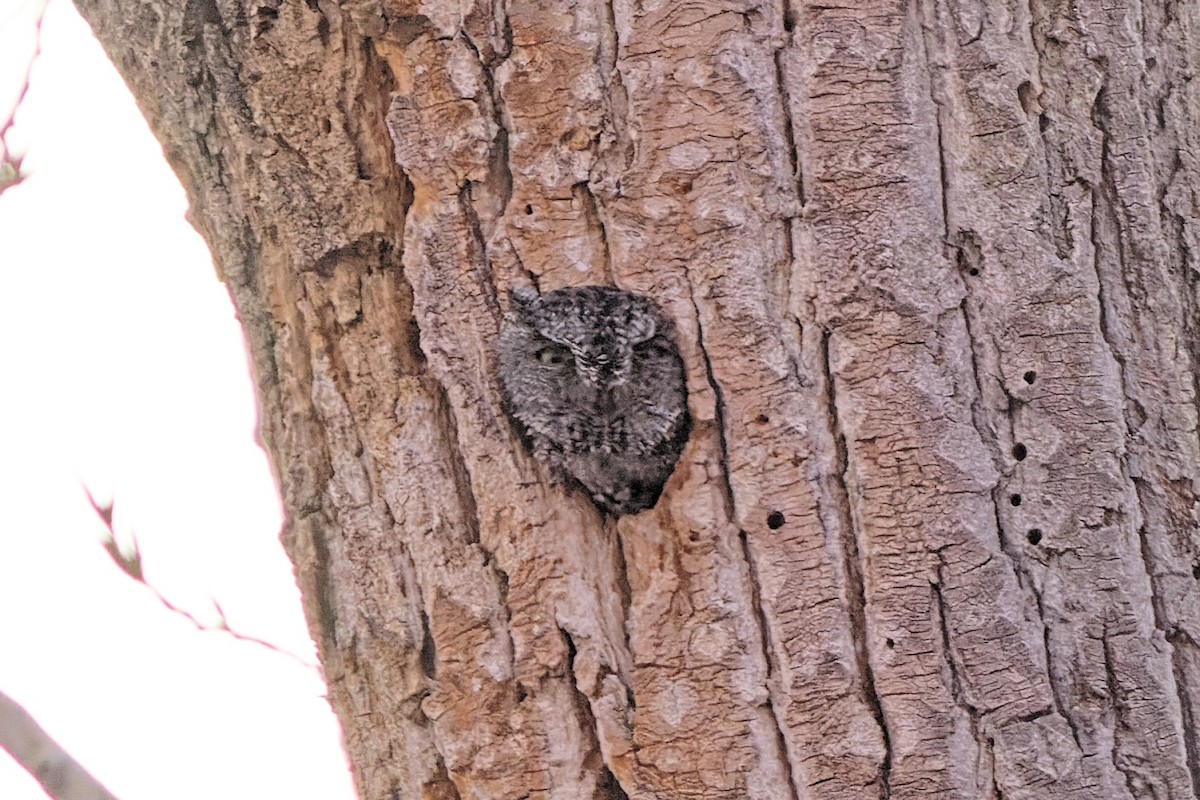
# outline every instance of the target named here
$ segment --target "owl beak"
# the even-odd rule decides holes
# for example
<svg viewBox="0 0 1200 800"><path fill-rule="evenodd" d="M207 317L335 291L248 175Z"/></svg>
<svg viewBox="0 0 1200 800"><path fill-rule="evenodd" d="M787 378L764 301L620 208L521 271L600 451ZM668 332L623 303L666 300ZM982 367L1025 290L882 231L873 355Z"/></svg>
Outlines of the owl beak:
<svg viewBox="0 0 1200 800"><path fill-rule="evenodd" d="M586 382L597 388L612 388L623 385L627 378L628 370L623 363L614 363L604 356L600 358L579 361L579 373Z"/></svg>
<svg viewBox="0 0 1200 800"><path fill-rule="evenodd" d="M601 365L584 363L579 363L579 376L588 384L597 388L605 386L608 382L605 378L605 369Z"/></svg>

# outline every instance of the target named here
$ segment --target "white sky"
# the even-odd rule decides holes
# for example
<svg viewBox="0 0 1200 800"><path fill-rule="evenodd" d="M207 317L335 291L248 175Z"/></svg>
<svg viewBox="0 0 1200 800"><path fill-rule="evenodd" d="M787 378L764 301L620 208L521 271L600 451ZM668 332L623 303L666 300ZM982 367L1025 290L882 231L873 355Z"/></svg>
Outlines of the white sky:
<svg viewBox="0 0 1200 800"><path fill-rule="evenodd" d="M234 628L314 660L290 566L278 543L280 507L265 456L254 442L255 408L242 338L227 293L216 279L205 245L184 220L185 198L123 84L69 1L51 0L43 29L42 50L13 140L27 149L28 181L0 196L0 689L14 698L121 800L276 798L350 800L354 794L320 675L284 656L220 633L200 633L115 567L98 544L101 530L80 489L82 479L100 499L114 498L118 533L136 532L150 583L201 620L215 622L214 597ZM0 116L6 115L32 44L36 1L0 0ZM0 750L0 799L44 800L39 785Z"/></svg>

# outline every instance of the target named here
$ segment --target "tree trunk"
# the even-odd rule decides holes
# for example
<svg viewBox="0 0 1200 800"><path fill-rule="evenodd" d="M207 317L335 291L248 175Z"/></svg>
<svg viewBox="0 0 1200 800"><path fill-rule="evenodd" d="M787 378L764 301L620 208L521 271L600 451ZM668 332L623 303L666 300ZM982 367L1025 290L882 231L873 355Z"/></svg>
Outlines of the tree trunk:
<svg viewBox="0 0 1200 800"><path fill-rule="evenodd" d="M180 178L246 327L262 404L263 436L278 468L288 519L285 534L363 798L1005 798L1195 798L1200 790L1200 551L1196 374L1200 237L1200 4L1175 2L874 0L852 3L430 1L77 0L138 97ZM609 283L653 297L674 321L687 369L692 438L655 509L613 521L526 455L501 412L494 346L508 288L532 279L542 288Z"/></svg>

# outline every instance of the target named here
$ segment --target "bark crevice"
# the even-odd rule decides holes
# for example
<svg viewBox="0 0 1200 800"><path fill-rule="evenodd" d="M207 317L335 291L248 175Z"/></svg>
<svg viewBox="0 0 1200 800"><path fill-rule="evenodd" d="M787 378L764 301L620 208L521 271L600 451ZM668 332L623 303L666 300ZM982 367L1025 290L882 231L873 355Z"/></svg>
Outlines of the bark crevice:
<svg viewBox="0 0 1200 800"><path fill-rule="evenodd" d="M890 777L893 750L885 711L876 689L876 684L871 663L865 582L863 576L859 543L860 532L850 492L850 463L847 443L839 418L836 387L830 356L831 331L822 331L820 362L824 382L826 421L832 434L835 456L833 469L838 495L839 507L844 507L844 516L842 550L844 557L843 571L846 579L846 599L851 622L850 631L854 640L854 652L864 699L873 715L882 739L884 754L877 778L879 786L879 800L888 800L891 794Z"/></svg>
<svg viewBox="0 0 1200 800"><path fill-rule="evenodd" d="M768 619L762 603L761 590L761 582L745 531L738 531L742 554L748 568L751 599L751 605L758 622L766 669L767 709L776 731L779 752L785 779L788 787L790 800L800 800L802 796L796 780L796 771L792 766L790 754L792 750L788 745L787 726L779 714L776 699L779 693L778 679L779 666L776 662L776 649L772 641Z"/></svg>
<svg viewBox="0 0 1200 800"><path fill-rule="evenodd" d="M1130 766L1124 763L1122 756L1123 749L1122 744L1123 740L1122 731L1126 727L1124 718L1121 683L1115 672L1110 633L1106 630L1101 633L1100 638L1103 656L1103 665L1108 698L1113 714L1119 724L1112 725L1111 745L1108 749L1108 755L1111 765L1124 777L1125 787L1130 797L1135 798L1147 797L1146 791L1139 791L1138 786L1141 780Z"/></svg>
<svg viewBox="0 0 1200 800"><path fill-rule="evenodd" d="M789 168L789 174L794 186L797 199L801 212L806 201L801 164L792 113L792 92L787 76L784 61L791 49L791 42L787 42L775 49L772 55L775 69L775 84L779 92L781 103L783 129L781 133L787 145L787 153ZM791 29L788 23L788 11L787 0L783 0L781 12L782 16L781 25L786 33L790 33Z"/></svg>
<svg viewBox="0 0 1200 800"><path fill-rule="evenodd" d="M579 679L575 669L575 663L578 653L573 637L567 629L559 624L558 629L566 645L565 676L574 695L576 712L580 719L582 728L587 732L589 754L584 763L593 758L601 762L596 771L597 775L594 800L629 800L628 794L616 776L612 765L606 759L600 741L602 734L591 706L591 700L579 686Z"/></svg>
<svg viewBox="0 0 1200 800"><path fill-rule="evenodd" d="M1076 749L1082 755L1087 755L1076 720L1067 710L1074 706L1066 699L1069 695L1069 687L1063 685L1063 681L1052 667L1057 661L1051 639L1051 632L1053 627L1047 619L1047 613L1042 589L1032 580L1029 585L1035 599L1038 617L1042 630L1042 642L1045 662L1047 666L1047 675L1056 712L1064 721L1071 732Z"/></svg>
<svg viewBox="0 0 1200 800"><path fill-rule="evenodd" d="M968 698L968 686L953 643L949 620L949 608L944 595L946 563L943 553L939 551L936 579L930 583L932 601L930 606L934 614L936 629L940 632L941 659L949 678L949 684L946 688L952 701L967 718L971 734L970 741L975 749L975 773L977 781L980 775L993 772L990 765L994 763L994 754L989 751L991 739L980 736L985 714ZM986 761L988 765L986 771L980 761Z"/></svg>
<svg viewBox="0 0 1200 800"><path fill-rule="evenodd" d="M601 0L603 11L603 29L598 57L604 68L601 73L608 99L608 107L615 145L620 146L622 151L621 169L628 168L633 160L633 144L628 135L628 126L627 119L629 99L620 68L620 38L615 16L614 0ZM620 178L618 174L614 188L616 194L620 194Z"/></svg>
<svg viewBox="0 0 1200 800"><path fill-rule="evenodd" d="M603 276L606 281L613 282L615 277L610 246L608 239L607 227L604 220L601 204L587 181L583 181L575 184L572 188L573 195L579 202L589 230L594 232L597 238L603 266Z"/></svg>
<svg viewBox="0 0 1200 800"><path fill-rule="evenodd" d="M495 77L495 68L508 57L499 53L493 64L487 61L472 38L464 30L459 33L462 40L475 57L488 94L492 122L495 127L495 134L491 144L488 179L486 187L491 197L472 198L473 222L482 260L487 264L486 245L490 238L490 231L483 231L484 226L494 228L505 214L513 194L513 177L509 139L512 122L507 112L506 102ZM476 207L480 202L489 207L486 224ZM489 281L487 286L494 289L494 284ZM506 16L504 23L506 29L508 24Z"/></svg>
<svg viewBox="0 0 1200 800"><path fill-rule="evenodd" d="M761 600L761 582L755 568L746 532L739 528L738 535L745 564L750 604L759 626L761 654L765 667L765 683L768 711L774 730L783 774L792 800L802 797L796 779L797 770L791 762L790 751L787 745L787 727L777 712L777 704L774 698L778 692L777 682L772 678L778 671L769 634L767 618ZM705 346L705 325L700 306L693 294L701 288L694 280L689 269L685 267L692 290L689 294L697 326L697 351L702 360L707 381L714 394L715 435L717 442L717 455L721 469L723 494L726 505L725 511L729 521L736 525L738 519L729 464L729 454L726 436L727 413L721 389Z"/></svg>
<svg viewBox="0 0 1200 800"><path fill-rule="evenodd" d="M725 404L721 388L713 370L712 363L705 346L705 321L699 304L694 294L702 289L701 284L697 283L685 265L690 288L688 296L696 320L697 340L696 350L701 360L707 383L714 396L714 424L718 459L721 472L721 490L726 505L725 510L726 518L736 524L737 517L729 467L725 422L726 418ZM692 436L697 435L694 428Z"/></svg>

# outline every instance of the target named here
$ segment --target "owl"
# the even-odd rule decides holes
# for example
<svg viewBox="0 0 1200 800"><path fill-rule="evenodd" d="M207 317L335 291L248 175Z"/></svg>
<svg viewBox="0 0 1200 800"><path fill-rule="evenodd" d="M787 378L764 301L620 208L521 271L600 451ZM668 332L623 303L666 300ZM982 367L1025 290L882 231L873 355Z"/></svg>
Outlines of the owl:
<svg viewBox="0 0 1200 800"><path fill-rule="evenodd" d="M562 288L542 295L531 289L513 289L499 339L499 376L506 412L534 457L548 464L558 477L571 477L584 487L601 510L618 515L634 513L654 505L685 444L690 430L683 363L673 339L670 322L651 299L605 285Z"/></svg>

